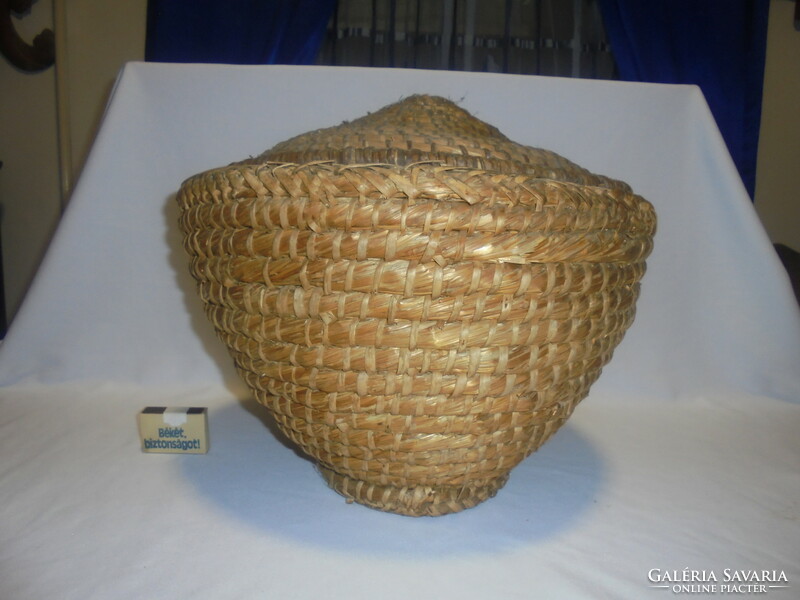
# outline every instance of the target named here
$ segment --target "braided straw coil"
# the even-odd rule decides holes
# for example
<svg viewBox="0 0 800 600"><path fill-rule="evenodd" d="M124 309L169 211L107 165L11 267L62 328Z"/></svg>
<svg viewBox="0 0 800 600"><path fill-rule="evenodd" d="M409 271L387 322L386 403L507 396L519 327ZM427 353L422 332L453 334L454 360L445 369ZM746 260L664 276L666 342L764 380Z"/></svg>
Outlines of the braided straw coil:
<svg viewBox="0 0 800 600"><path fill-rule="evenodd" d="M414 516L440 515L469 508L495 495L507 480L510 470L561 426L584 397L630 325L656 222L652 206L624 183L591 173L552 152L519 145L443 97L413 96L360 119L295 137L252 159L196 175L184 182L178 195L185 245L207 314L259 402L270 409L282 431L317 462L328 484L347 498L378 509Z"/></svg>

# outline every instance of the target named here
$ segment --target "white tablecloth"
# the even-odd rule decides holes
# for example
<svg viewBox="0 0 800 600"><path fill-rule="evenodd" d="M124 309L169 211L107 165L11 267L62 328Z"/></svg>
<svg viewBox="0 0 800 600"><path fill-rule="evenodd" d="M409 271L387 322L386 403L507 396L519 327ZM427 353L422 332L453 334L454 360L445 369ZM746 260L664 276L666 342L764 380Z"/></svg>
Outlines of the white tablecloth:
<svg viewBox="0 0 800 600"><path fill-rule="evenodd" d="M764 588L770 598L796 598L800 584L800 313L698 88L482 74L343 68L130 64L119 79L98 138L50 250L0 352L0 598L155 598L645 598L677 595L647 573L697 571L722 586L726 569L785 573L784 587ZM296 454L247 395L201 311L180 245L174 193L188 175L255 154L294 134L358 117L413 92L446 95L519 142L553 150L594 171L625 180L656 206L660 225L634 324L598 382L564 429L518 467L497 497L469 511L444 517L411 519L350 505L326 487L310 462ZM210 408L211 452L206 455L152 455L139 452L135 414L146 405L202 405Z"/></svg>

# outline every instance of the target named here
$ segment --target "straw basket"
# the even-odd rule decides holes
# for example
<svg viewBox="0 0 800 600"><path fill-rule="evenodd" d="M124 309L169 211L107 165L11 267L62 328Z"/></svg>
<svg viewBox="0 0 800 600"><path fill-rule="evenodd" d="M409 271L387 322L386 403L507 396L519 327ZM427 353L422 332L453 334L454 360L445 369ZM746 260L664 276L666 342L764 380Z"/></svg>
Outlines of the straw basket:
<svg viewBox="0 0 800 600"><path fill-rule="evenodd" d="M409 515L440 515L469 508L491 497L505 484L510 470L555 432L583 399L633 320L635 303L655 228L654 209L622 182L595 175L549 151L518 145L446 99L416 95L358 120L293 138L253 159L197 175L185 181L178 196L186 247L207 314L257 399L271 411L284 433L317 462L327 484L349 499L374 508Z"/></svg>

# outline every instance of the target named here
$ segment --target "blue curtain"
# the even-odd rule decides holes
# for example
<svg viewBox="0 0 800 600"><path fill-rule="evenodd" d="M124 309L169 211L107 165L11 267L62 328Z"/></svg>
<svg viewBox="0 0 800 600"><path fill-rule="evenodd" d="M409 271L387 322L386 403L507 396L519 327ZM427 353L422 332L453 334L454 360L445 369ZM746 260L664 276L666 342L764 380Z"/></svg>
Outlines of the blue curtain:
<svg viewBox="0 0 800 600"><path fill-rule="evenodd" d="M145 59L149 61L245 64L313 64L324 35L327 24L336 5L336 0L149 0L148 5Z"/></svg>
<svg viewBox="0 0 800 600"><path fill-rule="evenodd" d="M606 29L622 79L647 82L697 84L703 92L751 198L754 194L769 4L768 0L599 0Z"/></svg>

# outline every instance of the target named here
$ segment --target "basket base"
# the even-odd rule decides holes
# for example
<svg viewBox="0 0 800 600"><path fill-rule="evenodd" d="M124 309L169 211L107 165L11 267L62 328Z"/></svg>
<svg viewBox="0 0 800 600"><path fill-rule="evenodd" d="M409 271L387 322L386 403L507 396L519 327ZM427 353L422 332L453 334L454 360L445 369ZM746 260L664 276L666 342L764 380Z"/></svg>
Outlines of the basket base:
<svg viewBox="0 0 800 600"><path fill-rule="evenodd" d="M463 511L495 496L498 490L504 486L508 479L508 473L482 486L422 486L398 488L391 486L383 486L354 479L319 465L320 472L329 486L351 502L356 502L374 509L410 516L438 516Z"/></svg>

